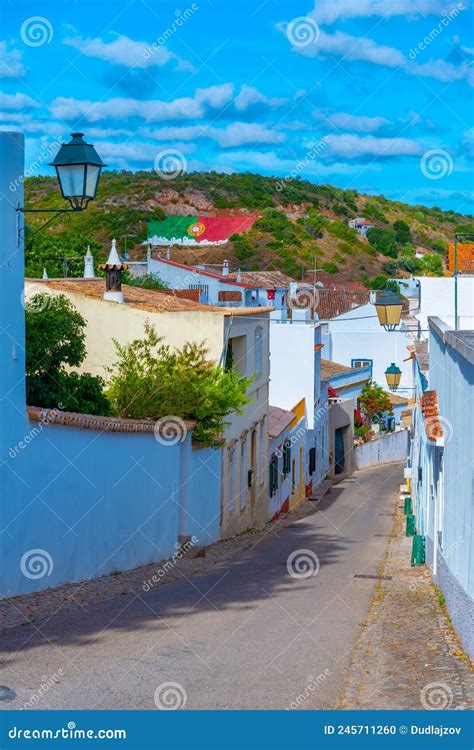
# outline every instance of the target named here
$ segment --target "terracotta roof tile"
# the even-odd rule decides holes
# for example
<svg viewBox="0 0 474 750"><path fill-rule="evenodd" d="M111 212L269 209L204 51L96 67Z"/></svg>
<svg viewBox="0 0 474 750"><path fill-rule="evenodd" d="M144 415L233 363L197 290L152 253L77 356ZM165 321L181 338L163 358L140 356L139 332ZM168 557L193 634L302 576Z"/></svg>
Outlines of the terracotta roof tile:
<svg viewBox="0 0 474 750"><path fill-rule="evenodd" d="M115 417L96 416L92 415L67 412L61 411L57 409L47 409L38 407L28 406L27 408L28 416L31 420L41 422L45 424L52 424L104 431L121 432L154 433L156 421L144 420L138 420ZM188 430L192 430L197 422L190 420L182 421Z"/></svg>
<svg viewBox="0 0 474 750"><path fill-rule="evenodd" d="M433 390L434 391L425 391L420 398L420 405L424 417L426 433L429 440L435 441L443 437L443 429L439 417L439 412L437 392Z"/></svg>
<svg viewBox="0 0 474 750"><path fill-rule="evenodd" d="M269 410L268 429L270 438L277 438L291 423L295 419L296 415L294 412L273 406L269 406Z"/></svg>
<svg viewBox="0 0 474 750"><path fill-rule="evenodd" d="M181 294L175 294L173 290L164 290L146 289L122 284L122 290L124 294L125 303L137 308L157 312L203 312L220 314L224 316L232 316L255 315L272 311L273 307L245 307L227 308L199 303ZM25 279L32 286L43 286L59 292L64 291L96 299L101 299L105 290L105 280L101 278L95 279L73 278L63 279Z"/></svg>
<svg viewBox="0 0 474 750"><path fill-rule="evenodd" d="M279 271L257 271L253 272L243 271L240 274L241 281L261 288L272 289L286 288L293 280L292 278ZM238 272L234 272L227 275L233 280L237 280L238 276Z"/></svg>

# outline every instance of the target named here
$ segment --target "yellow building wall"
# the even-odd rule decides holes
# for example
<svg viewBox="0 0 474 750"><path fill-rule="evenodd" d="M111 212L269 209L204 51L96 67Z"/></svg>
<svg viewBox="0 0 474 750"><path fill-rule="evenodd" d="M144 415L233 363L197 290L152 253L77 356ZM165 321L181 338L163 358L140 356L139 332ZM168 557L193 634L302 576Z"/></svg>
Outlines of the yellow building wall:
<svg viewBox="0 0 474 750"><path fill-rule="evenodd" d="M224 324L223 316L215 313L199 312L181 312L157 313L137 308L125 303L121 304L88 297L68 291L53 290L49 287L48 294L64 294L87 321L86 338L86 358L78 370L100 376L106 379L110 378L110 369L116 360L116 354L113 338L123 344L129 343L134 339L143 337L145 321L151 322L159 336L163 337L163 343L168 343L173 348L179 348L188 342L198 343L205 341L212 359L219 361L222 353ZM44 291L44 285L27 281L25 288L25 298Z"/></svg>

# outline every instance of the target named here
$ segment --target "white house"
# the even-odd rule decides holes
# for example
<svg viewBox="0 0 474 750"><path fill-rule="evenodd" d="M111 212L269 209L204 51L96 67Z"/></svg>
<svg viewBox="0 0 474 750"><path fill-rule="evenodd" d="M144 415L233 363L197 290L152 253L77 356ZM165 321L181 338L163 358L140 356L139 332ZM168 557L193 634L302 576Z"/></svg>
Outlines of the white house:
<svg viewBox="0 0 474 750"><path fill-rule="evenodd" d="M323 330L322 340L325 345L325 358L329 359L353 368L372 367L372 378L383 387L386 387L385 371L392 362L397 364L402 373L399 390L403 392L403 388L412 389L412 369L410 363L405 361L409 357L407 348L417 335L417 331L413 329L410 321L410 331L398 330L389 333L383 329L378 320L374 304L369 302L346 312L322 324Z"/></svg>
<svg viewBox="0 0 474 750"><path fill-rule="evenodd" d="M431 569L435 580L444 595L450 616L467 652L474 657L474 444L472 439L474 416L474 330L455 330L439 317L430 317L428 321L430 331L429 344L429 363L419 356L412 360L416 390L416 407L414 415L414 432L407 472L418 533L426 542L426 562Z"/></svg>
<svg viewBox="0 0 474 750"><path fill-rule="evenodd" d="M103 279L70 279L27 280L25 294L26 298L37 292L66 295L87 321L86 336L87 355L80 369L108 378L116 356L114 339L124 344L143 336L145 322L151 322L164 343L180 349L186 342L205 343L208 348L210 357L224 366L230 357L235 368L242 374L254 378L247 392L250 402L242 414L229 414L224 436L226 445L221 452L221 535L225 537L246 530L256 523L267 519L267 479L269 356L269 315L272 309L267 307L231 308L211 306L176 296L172 291L144 289L123 285L124 305L104 300L105 283Z"/></svg>
<svg viewBox="0 0 474 750"><path fill-rule="evenodd" d="M290 321L281 311L272 312L270 326L270 352L271 356L269 401L271 406L291 412L296 416L292 426L299 437L290 438L294 444L304 433L304 440L297 450L302 454L298 459L300 465L303 458L305 490L307 496L317 489L326 476L329 463L328 438L328 415L327 388L321 384L321 329L318 323L309 319L309 312L293 310L293 316Z"/></svg>

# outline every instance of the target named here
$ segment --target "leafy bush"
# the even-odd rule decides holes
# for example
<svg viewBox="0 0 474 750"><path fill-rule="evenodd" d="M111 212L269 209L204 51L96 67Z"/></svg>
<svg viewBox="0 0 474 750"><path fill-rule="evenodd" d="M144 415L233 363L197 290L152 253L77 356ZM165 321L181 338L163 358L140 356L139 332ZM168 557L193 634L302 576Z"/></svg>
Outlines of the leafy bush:
<svg viewBox="0 0 474 750"><path fill-rule="evenodd" d="M379 205L375 200L368 200L365 205L363 210L365 216L369 219L377 220L383 223L389 223L383 211Z"/></svg>
<svg viewBox="0 0 474 750"><path fill-rule="evenodd" d="M251 381L232 368L225 370L208 358L208 351L203 344L185 344L182 349L172 351L168 345L162 344L153 327L146 323L144 337L124 346L115 341L118 358L108 392L114 414L128 418L157 420L168 415L173 415L182 419L198 420L193 436L206 446L222 445L222 435L225 425L225 417L233 412L240 413L249 401L246 393Z"/></svg>
<svg viewBox="0 0 474 750"><path fill-rule="evenodd" d="M134 277L131 276L128 270L122 271L122 280L124 284L135 287L147 289L168 289L169 285L163 281L161 279L157 274L146 274L142 276Z"/></svg>
<svg viewBox="0 0 474 750"><path fill-rule="evenodd" d="M334 263L329 262L325 262L322 264L322 268L327 272L331 274L333 274L338 273L339 269L339 267Z"/></svg>
<svg viewBox="0 0 474 750"><path fill-rule="evenodd" d="M329 234L340 239L345 240L348 242L352 242L357 240L358 236L357 230L353 229L346 224L338 220L334 220L327 223L326 228Z"/></svg>
<svg viewBox="0 0 474 750"><path fill-rule="evenodd" d="M103 379L87 373L68 372L65 367L77 367L83 362L85 355L85 320L64 295L54 296L43 294L36 294L25 304L26 340L26 387L28 404L48 408L59 408L64 410L82 413L107 415L110 410L109 402L103 392Z"/></svg>
<svg viewBox="0 0 474 750"><path fill-rule="evenodd" d="M375 227L369 229L367 233L367 238L372 246L376 248L377 251L387 256L395 258L397 257L397 252L395 232L392 229Z"/></svg>
<svg viewBox="0 0 474 750"><path fill-rule="evenodd" d="M409 225L405 222L401 220L397 220L393 223L393 227L395 234L395 239L398 244L406 245L412 242L412 238L410 229Z"/></svg>
<svg viewBox="0 0 474 750"><path fill-rule="evenodd" d="M244 261L251 257L254 253L254 249L246 236L242 234L233 234L230 238L231 243L232 241L233 252L236 258L241 261Z"/></svg>

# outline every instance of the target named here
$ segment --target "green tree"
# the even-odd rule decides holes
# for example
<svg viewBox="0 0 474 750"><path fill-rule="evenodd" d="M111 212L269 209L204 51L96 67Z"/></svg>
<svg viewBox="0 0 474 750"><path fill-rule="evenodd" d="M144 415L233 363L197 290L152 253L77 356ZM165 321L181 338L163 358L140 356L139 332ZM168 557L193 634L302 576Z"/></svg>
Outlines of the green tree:
<svg viewBox="0 0 474 750"><path fill-rule="evenodd" d="M377 249L377 251L387 256L395 258L397 257L396 237L394 230L388 228L372 227L367 232L367 237L371 245Z"/></svg>
<svg viewBox="0 0 474 750"><path fill-rule="evenodd" d="M152 325L146 323L144 337L133 341L126 346L114 341L118 356L108 393L114 414L128 418L157 420L169 415L184 419L197 420L197 425L193 433L196 439L208 446L222 445L222 433L226 423L225 418L232 412L240 413L249 401L246 392L252 380L241 375L228 362L228 369L223 368L208 358L208 351L203 344L185 344L182 349L173 351L157 335Z"/></svg>
<svg viewBox="0 0 474 750"><path fill-rule="evenodd" d="M423 255L421 261L422 267L422 271L423 275L434 276L443 276L443 264L441 256L435 254L427 253Z"/></svg>
<svg viewBox="0 0 474 750"><path fill-rule="evenodd" d="M385 392L381 386L370 380L364 387L359 398L359 402L360 408L368 423L370 424L384 415L393 413L389 395Z"/></svg>
<svg viewBox="0 0 474 750"><path fill-rule="evenodd" d="M35 295L25 304L26 344L26 379L27 403L33 406L62 409L66 411L94 414L109 414L109 403L103 392L104 380L88 373L69 372L67 368L80 366L86 354L85 343L85 332L86 322L82 316L64 295L54 296L44 293Z"/></svg>
<svg viewBox="0 0 474 750"><path fill-rule="evenodd" d="M395 238L396 242L402 245L406 245L412 242L412 238L410 228L408 224L404 221L400 220L396 220L393 224L393 229L395 233Z"/></svg>
<svg viewBox="0 0 474 750"><path fill-rule="evenodd" d="M140 288L149 289L167 289L170 287L156 274L146 274L142 276L132 277L127 269L122 272L122 282L127 285Z"/></svg>

